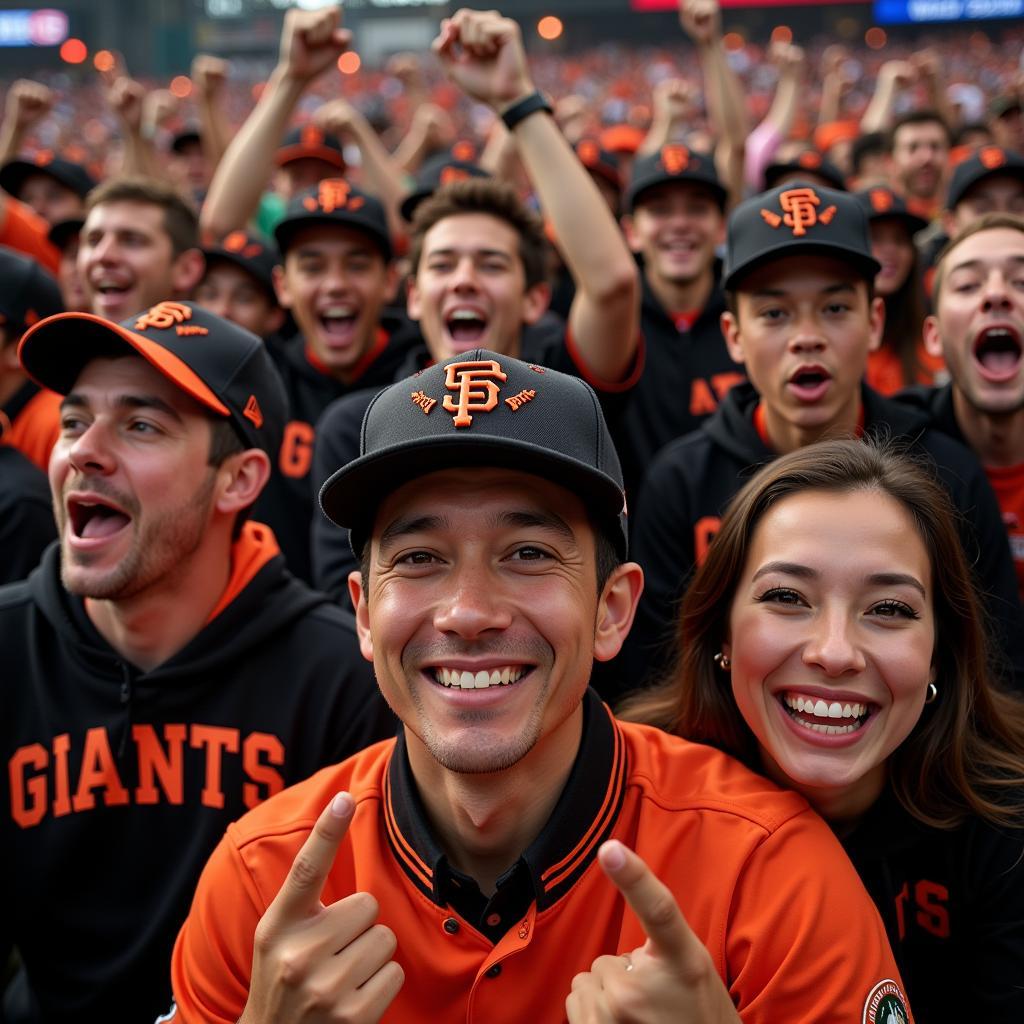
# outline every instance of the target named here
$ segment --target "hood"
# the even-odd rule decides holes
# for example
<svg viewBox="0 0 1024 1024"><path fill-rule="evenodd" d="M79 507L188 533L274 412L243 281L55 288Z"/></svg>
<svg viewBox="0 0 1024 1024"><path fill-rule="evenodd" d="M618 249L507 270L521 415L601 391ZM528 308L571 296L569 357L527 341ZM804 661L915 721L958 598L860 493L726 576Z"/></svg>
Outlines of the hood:
<svg viewBox="0 0 1024 1024"><path fill-rule="evenodd" d="M926 414L931 425L963 444L967 443L956 420L953 403L953 395L952 382L938 387L917 386L906 389L893 396L892 401L908 406Z"/></svg>
<svg viewBox="0 0 1024 1024"><path fill-rule="evenodd" d="M675 332L675 325L668 313L652 289L644 272L642 258L636 257L641 274L641 313L643 318L663 321L667 329ZM711 318L717 325L722 313L726 310L725 297L721 285L722 260L716 258L714 264L714 284L706 302L690 330L696 330L698 324Z"/></svg>

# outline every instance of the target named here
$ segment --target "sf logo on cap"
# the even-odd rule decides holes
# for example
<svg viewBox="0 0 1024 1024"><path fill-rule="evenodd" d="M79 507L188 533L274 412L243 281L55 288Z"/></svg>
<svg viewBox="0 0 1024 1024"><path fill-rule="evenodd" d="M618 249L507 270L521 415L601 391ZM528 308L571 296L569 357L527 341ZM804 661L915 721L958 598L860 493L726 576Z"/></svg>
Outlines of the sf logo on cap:
<svg viewBox="0 0 1024 1024"><path fill-rule="evenodd" d="M688 149L681 145L668 145L662 148L661 161L666 171L671 174L678 174L687 168L690 162L690 154Z"/></svg>
<svg viewBox="0 0 1024 1024"><path fill-rule="evenodd" d="M783 212L782 216L772 211L762 208L760 212L764 220L773 228L778 228L784 225L790 228L794 236L799 237L806 235L807 229L814 226L818 223L829 224L837 212L836 206L832 205L819 212L821 200L813 188L805 187L787 190L781 193L779 197L780 206Z"/></svg>
<svg viewBox="0 0 1024 1024"><path fill-rule="evenodd" d="M507 377L496 360L478 360L451 363L446 366L445 385L448 390L457 393L457 397L445 395L442 404L444 409L453 414L453 422L456 427L469 427L472 422L472 413L490 412L497 404L500 389L494 380L506 381Z"/></svg>
<svg viewBox="0 0 1024 1024"><path fill-rule="evenodd" d="M192 318L192 311L190 307L181 303L170 301L163 301L152 307L140 316L135 325L136 330L145 330L150 327L164 329L183 323Z"/></svg>

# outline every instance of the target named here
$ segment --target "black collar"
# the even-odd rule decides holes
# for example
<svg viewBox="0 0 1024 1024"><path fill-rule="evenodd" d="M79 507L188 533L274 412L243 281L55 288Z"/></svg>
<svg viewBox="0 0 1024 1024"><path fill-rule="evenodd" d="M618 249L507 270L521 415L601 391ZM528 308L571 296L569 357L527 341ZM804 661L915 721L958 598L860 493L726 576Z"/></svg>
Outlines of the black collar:
<svg viewBox="0 0 1024 1024"><path fill-rule="evenodd" d="M588 690L583 701L583 725L580 747L565 786L546 824L515 865L498 882L499 894L517 892L516 904L508 916L523 916L534 899L539 911L552 905L571 888L595 858L599 846L611 835L625 792L626 765L623 738L610 713L593 690ZM387 771L384 805L386 831L394 856L411 881L438 906L455 905L460 911L466 902L457 897L473 882L451 866L434 835L414 779L402 729Z"/></svg>

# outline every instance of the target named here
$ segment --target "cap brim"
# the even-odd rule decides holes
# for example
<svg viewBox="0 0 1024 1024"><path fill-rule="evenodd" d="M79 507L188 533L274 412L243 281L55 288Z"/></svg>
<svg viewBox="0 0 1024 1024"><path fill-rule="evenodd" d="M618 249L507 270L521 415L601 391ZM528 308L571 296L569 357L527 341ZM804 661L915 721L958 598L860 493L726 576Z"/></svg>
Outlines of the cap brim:
<svg viewBox="0 0 1024 1024"><path fill-rule="evenodd" d="M333 522L352 531L353 548L361 547L371 528L376 509L384 497L406 482L435 471L478 466L497 467L525 471L550 480L574 492L583 499L588 508L607 518L619 517L624 510L624 494L613 479L600 471L525 442L488 435L439 441L435 436L404 443L360 457L335 472L320 489L320 505L325 515Z"/></svg>
<svg viewBox="0 0 1024 1024"><path fill-rule="evenodd" d="M347 169L347 165L342 154L328 146L315 146L293 145L280 148L275 155L275 164L279 167L291 162L302 159L319 159L343 171Z"/></svg>
<svg viewBox="0 0 1024 1024"><path fill-rule="evenodd" d="M715 195L720 209L724 212L728 198L728 192L722 184L699 177L682 174L672 175L666 174L661 176L647 178L637 182L629 188L626 198L627 209L630 213L634 212L638 201L643 194L653 188L667 183L686 184L705 188Z"/></svg>
<svg viewBox="0 0 1024 1024"><path fill-rule="evenodd" d="M755 256L733 268L727 268L723 277L722 286L726 291L735 289L740 279L767 263L788 256L815 254L835 257L841 261L856 266L866 280L872 281L881 269L880 263L871 256L858 249L837 244L817 241L797 242L790 240L772 248L758 252Z"/></svg>
<svg viewBox="0 0 1024 1024"><path fill-rule="evenodd" d="M888 212L870 213L868 217L870 223L885 220L897 220L904 223L912 236L930 226L929 222L923 218L908 211Z"/></svg>
<svg viewBox="0 0 1024 1024"><path fill-rule="evenodd" d="M400 204L399 210L402 217L406 222L411 223L416 209L419 205L434 193L430 190L416 190L405 197Z"/></svg>
<svg viewBox="0 0 1024 1024"><path fill-rule="evenodd" d="M348 227L358 230L373 238L382 251L386 261L390 260L393 252L390 237L372 222L354 215L327 214L322 212L312 212L307 215L290 217L280 221L273 231L278 249L283 259L295 233L310 225L319 224Z"/></svg>
<svg viewBox="0 0 1024 1024"><path fill-rule="evenodd" d="M69 394L82 369L93 357L95 347L113 337L127 345L181 390L212 411L225 416L232 415L228 408L188 365L170 351L149 339L93 314L81 312L66 312L49 317L30 328L21 339L17 353L22 365L31 378L42 386L61 394Z"/></svg>

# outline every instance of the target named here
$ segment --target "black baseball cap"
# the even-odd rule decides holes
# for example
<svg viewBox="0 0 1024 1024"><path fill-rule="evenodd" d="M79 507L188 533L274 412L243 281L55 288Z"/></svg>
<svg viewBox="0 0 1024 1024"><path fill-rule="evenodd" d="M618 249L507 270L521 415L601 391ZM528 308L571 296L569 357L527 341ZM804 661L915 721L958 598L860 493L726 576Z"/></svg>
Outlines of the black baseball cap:
<svg viewBox="0 0 1024 1024"><path fill-rule="evenodd" d="M202 247L202 251L207 260L208 266L211 261L220 260L234 264L252 276L259 284L277 302L273 279L273 270L280 262L280 257L275 246L268 244L254 234L239 229L230 233L217 242Z"/></svg>
<svg viewBox="0 0 1024 1024"><path fill-rule="evenodd" d="M708 154L695 151L681 144L666 144L655 153L637 158L634 162L631 179L626 198L626 208L632 214L642 193L655 186L668 182L692 182L706 186L715 196L720 208L724 211L728 193L718 177L713 158Z"/></svg>
<svg viewBox="0 0 1024 1024"><path fill-rule="evenodd" d="M887 219L897 219L903 222L912 236L928 226L929 221L909 211L905 199L887 186L879 185L864 189L853 193L855 197L868 217L869 222Z"/></svg>
<svg viewBox="0 0 1024 1024"><path fill-rule="evenodd" d="M836 165L824 158L817 151L808 150L788 161L774 162L768 165L764 173L766 190L774 188L785 175L803 172L813 173L824 180L829 186L838 190L847 191L845 179Z"/></svg>
<svg viewBox="0 0 1024 1024"><path fill-rule="evenodd" d="M369 235L381 250L386 261L391 259L392 248L386 213L382 204L377 198L350 185L347 180L340 178L322 179L317 185L296 194L288 203L284 216L273 230L281 253L286 254L295 231L312 224L336 224L358 229Z"/></svg>
<svg viewBox="0 0 1024 1024"><path fill-rule="evenodd" d="M981 147L975 152L956 166L951 179L947 197L946 206L948 210L953 210L971 188L986 178L998 175L1004 175L1024 179L1024 155L995 145L987 145Z"/></svg>
<svg viewBox="0 0 1024 1024"><path fill-rule="evenodd" d="M283 383L261 338L191 302L166 300L118 324L87 312L67 312L40 321L25 334L19 346L19 357L26 372L41 385L64 395L71 391L82 369L98 352L109 353L110 345L120 342L148 361L156 370L213 413L229 419L247 447L263 449L275 460L282 438L287 415L287 400Z"/></svg>
<svg viewBox="0 0 1024 1024"><path fill-rule="evenodd" d="M50 228L47 234L48 241L58 249L63 250L73 237L80 233L85 221L83 217L73 217L54 223Z"/></svg>
<svg viewBox="0 0 1024 1024"><path fill-rule="evenodd" d="M727 290L735 288L740 278L761 265L774 259L806 253L815 253L837 257L857 268L871 282L881 268L871 251L868 217L858 200L850 193L801 182L793 182L755 196L738 205L728 220L726 255L722 285Z"/></svg>
<svg viewBox="0 0 1024 1024"><path fill-rule="evenodd" d="M1010 113L1019 112L1022 110L1022 103L1020 98L1015 95L1004 94L993 98L989 107L990 116L998 119Z"/></svg>
<svg viewBox="0 0 1024 1024"><path fill-rule="evenodd" d="M342 172L346 171L346 163L341 142L336 137L326 134L315 124L308 124L290 131L275 154L275 162L277 166L282 166L290 162L301 159L318 159L332 165Z"/></svg>
<svg viewBox="0 0 1024 1024"><path fill-rule="evenodd" d="M618 157L613 153L601 147L599 141L586 135L576 143L573 148L580 161L592 175L599 176L620 193L624 184Z"/></svg>
<svg viewBox="0 0 1024 1024"><path fill-rule="evenodd" d="M19 158L8 161L0 169L0 188L17 197L29 174L44 173L83 199L98 183L82 164L56 156L48 151L41 151L31 158Z"/></svg>
<svg viewBox="0 0 1024 1024"><path fill-rule="evenodd" d="M172 139L170 145L171 151L181 154L187 146L193 144L202 144L202 137L198 127L194 126L188 126L175 134Z"/></svg>
<svg viewBox="0 0 1024 1024"><path fill-rule="evenodd" d="M40 267L36 261L5 247L0 247L0 322L9 327L12 333L20 335L25 328L64 310L63 299L57 282L54 277Z"/></svg>
<svg viewBox="0 0 1024 1024"><path fill-rule="evenodd" d="M361 427L359 457L334 473L320 489L320 505L329 519L351 531L351 545L358 555L368 539L378 504L390 493L409 480L438 470L460 467L502 467L530 473L555 482L579 495L623 558L627 549L624 483L618 458L595 392L581 379L485 349L476 349L436 364L379 392L368 407Z"/></svg>
<svg viewBox="0 0 1024 1024"><path fill-rule="evenodd" d="M424 163L416 177L414 190L404 198L400 206L400 213L406 221L411 222L417 207L440 188L454 181L465 180L469 178L490 178L490 174L474 162L458 158L448 153L433 158Z"/></svg>

